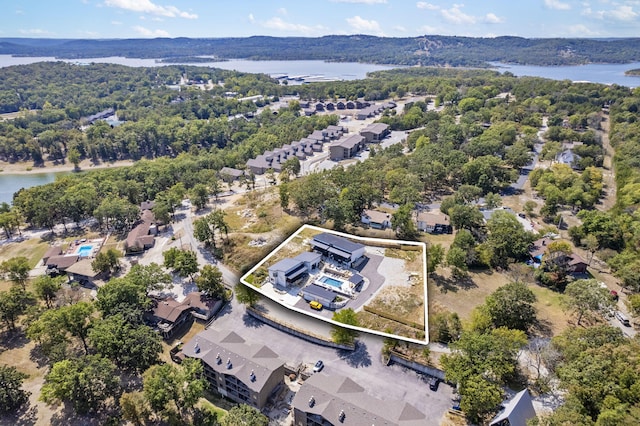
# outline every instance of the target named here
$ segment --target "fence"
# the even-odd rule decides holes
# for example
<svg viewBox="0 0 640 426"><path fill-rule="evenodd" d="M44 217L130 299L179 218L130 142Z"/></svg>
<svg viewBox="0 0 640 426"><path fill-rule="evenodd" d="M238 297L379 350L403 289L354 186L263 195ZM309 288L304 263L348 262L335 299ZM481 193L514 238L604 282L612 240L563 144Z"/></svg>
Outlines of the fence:
<svg viewBox="0 0 640 426"><path fill-rule="evenodd" d="M288 324L284 324L272 318L265 315L254 308L250 307L247 307L247 313L253 317L275 328L302 339L313 343L328 347L352 351L355 350L355 345L339 344L316 335L310 334L302 330L297 329Z"/></svg>

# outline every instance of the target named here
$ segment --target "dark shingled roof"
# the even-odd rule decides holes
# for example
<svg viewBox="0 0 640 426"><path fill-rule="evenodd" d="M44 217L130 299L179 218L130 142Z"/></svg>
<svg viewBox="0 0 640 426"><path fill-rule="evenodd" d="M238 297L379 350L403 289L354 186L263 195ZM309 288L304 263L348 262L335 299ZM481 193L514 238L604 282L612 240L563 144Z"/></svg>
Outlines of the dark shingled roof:
<svg viewBox="0 0 640 426"><path fill-rule="evenodd" d="M313 240L326 245L332 246L346 252L350 253L358 250L364 247L364 245L358 243L352 242L342 237L329 233L320 233L313 237Z"/></svg>
<svg viewBox="0 0 640 426"><path fill-rule="evenodd" d="M426 422L426 415L410 404L400 401L378 399L366 393L364 388L349 378L332 374L331 376L321 373L316 373L304 382L294 398L292 404L295 409L305 412L319 415L333 424L338 424L349 426L391 425L404 426L423 426ZM340 420L340 414L344 412L344 419Z"/></svg>

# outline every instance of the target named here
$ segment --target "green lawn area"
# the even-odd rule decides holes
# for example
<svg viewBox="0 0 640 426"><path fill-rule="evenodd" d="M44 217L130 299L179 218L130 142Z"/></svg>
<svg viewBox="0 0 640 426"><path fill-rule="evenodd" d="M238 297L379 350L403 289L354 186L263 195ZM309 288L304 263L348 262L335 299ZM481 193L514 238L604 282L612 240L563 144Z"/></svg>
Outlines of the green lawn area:
<svg viewBox="0 0 640 426"><path fill-rule="evenodd" d="M537 317L544 331L550 332L553 336L560 333L569 326L570 316L563 311L562 304L563 295L548 288L535 284L530 284L529 287L536 296L537 301L534 305L537 311Z"/></svg>
<svg viewBox="0 0 640 426"><path fill-rule="evenodd" d="M11 258L23 256L29 259L29 265L33 268L38 264L49 247L48 243L38 238L33 238L17 243L11 243L0 247L0 262Z"/></svg>

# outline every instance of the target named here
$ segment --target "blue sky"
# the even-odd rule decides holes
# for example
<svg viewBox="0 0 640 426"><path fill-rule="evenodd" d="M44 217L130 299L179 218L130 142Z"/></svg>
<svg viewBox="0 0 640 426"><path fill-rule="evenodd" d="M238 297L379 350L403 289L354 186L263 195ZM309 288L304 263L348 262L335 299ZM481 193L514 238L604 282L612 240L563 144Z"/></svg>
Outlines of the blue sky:
<svg viewBox="0 0 640 426"><path fill-rule="evenodd" d="M406 37L431 34L490 37L505 35L528 37L640 37L640 0L471 0L454 2L434 0L426 1L390 0L115 0L2 0L3 11L0 17L0 37L102 38L203 37L239 37L255 35L288 36L319 36L331 34L365 34L394 37Z"/></svg>

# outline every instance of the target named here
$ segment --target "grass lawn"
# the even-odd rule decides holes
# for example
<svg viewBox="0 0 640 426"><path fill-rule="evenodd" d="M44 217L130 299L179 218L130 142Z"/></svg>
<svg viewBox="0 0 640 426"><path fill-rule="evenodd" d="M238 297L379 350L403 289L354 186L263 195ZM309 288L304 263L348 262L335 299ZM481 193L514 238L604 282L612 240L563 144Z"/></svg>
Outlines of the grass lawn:
<svg viewBox="0 0 640 426"><path fill-rule="evenodd" d="M33 268L38 264L49 247L48 243L38 238L33 238L17 243L10 243L0 247L0 262L10 259L10 258L23 256L29 259L29 265Z"/></svg>
<svg viewBox="0 0 640 426"><path fill-rule="evenodd" d="M439 268L437 274L428 276L428 287L429 315L440 312L456 312L462 320L468 320L473 309L484 302L485 298L499 287L510 282L511 278L502 273L489 271L473 271L468 273L468 278L461 280L457 280L451 277L448 269Z"/></svg>
<svg viewBox="0 0 640 426"><path fill-rule="evenodd" d="M564 312L561 304L562 294L536 284L530 284L529 287L537 297L537 301L534 305L537 311L537 316L540 324L539 331L543 334L550 336L559 334L569 326L570 315Z"/></svg>

